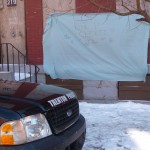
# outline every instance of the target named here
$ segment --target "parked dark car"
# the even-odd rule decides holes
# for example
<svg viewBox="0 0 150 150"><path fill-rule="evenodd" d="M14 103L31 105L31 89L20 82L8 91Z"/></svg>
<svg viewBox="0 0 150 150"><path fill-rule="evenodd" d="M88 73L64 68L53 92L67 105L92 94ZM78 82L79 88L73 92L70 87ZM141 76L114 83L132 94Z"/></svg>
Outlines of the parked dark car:
<svg viewBox="0 0 150 150"><path fill-rule="evenodd" d="M83 146L85 138L85 132L86 128L85 121L84 117L79 113L79 106L77 98L75 93L68 89L57 87L52 85L29 83L25 82L7 81L0 80L0 150L81 150Z"/></svg>

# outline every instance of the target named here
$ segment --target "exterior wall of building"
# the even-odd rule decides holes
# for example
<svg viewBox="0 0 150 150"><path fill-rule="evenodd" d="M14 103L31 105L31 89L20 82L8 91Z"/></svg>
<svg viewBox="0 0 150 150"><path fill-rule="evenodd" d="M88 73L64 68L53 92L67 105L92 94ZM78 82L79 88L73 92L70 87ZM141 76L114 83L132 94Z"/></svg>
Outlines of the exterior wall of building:
<svg viewBox="0 0 150 150"><path fill-rule="evenodd" d="M57 12L64 13L75 13L75 7L76 9L75 4L75 0L55 0L55 3L54 0L43 0L43 18L44 26L45 28L45 23L47 18L49 15Z"/></svg>
<svg viewBox="0 0 150 150"><path fill-rule="evenodd" d="M86 80L88 81L83 81L83 95L84 99L88 100L92 100L94 99L99 100L103 100L108 99L106 100L118 99L118 93L117 86L117 82L103 81L94 81ZM76 0L76 12L79 13L97 13L110 12L103 9L101 9L97 7L92 4L89 3L88 0ZM116 10L116 5L115 1L109 0L108 1L104 0L102 1L100 1L102 5L106 7L107 8L113 8L111 9Z"/></svg>
<svg viewBox="0 0 150 150"><path fill-rule="evenodd" d="M136 8L136 0L132 0L132 2L131 4L131 0L123 0L124 5L126 6L131 10L136 10L137 6ZM127 8L126 10L122 5L122 0L117 0L116 3L116 9L120 11L121 12L127 12ZM146 9L147 12L150 13L150 3L148 1L146 2L147 1L143 2L143 0L141 0L141 7L142 9Z"/></svg>
<svg viewBox="0 0 150 150"><path fill-rule="evenodd" d="M25 3L25 13L26 31L26 37L27 53L28 63L31 64L42 64L43 60L43 49L42 44L43 26L43 13L42 4L42 0L26 0Z"/></svg>
<svg viewBox="0 0 150 150"><path fill-rule="evenodd" d="M108 81L92 81L88 80L90 81L84 81L83 84L83 88L84 86L83 91L84 99L89 100L117 100L118 98L118 90L117 86L118 82Z"/></svg>
<svg viewBox="0 0 150 150"><path fill-rule="evenodd" d="M27 41L27 46L28 52L27 50L28 59L31 63L40 64L42 64L42 60L43 56L42 51L42 35L43 29L45 26L46 18L47 18L49 14L57 12L68 13L83 12L81 13L96 12L101 12L104 10L96 9L94 6L86 5L83 10L83 7L86 3L87 0L17 0L17 6L9 7L7 7L6 0L3 0L3 4L4 6L0 11L0 25L1 41L4 42L9 42L19 49L25 54L26 52L26 43ZM83 81L83 89L84 99L117 99L118 95L117 82L101 81ZM121 0L117 0L117 3L115 8L113 3L111 3L113 7L118 10L122 10L121 4ZM104 0L104 5L107 6L106 0ZM149 64L150 62L150 52L149 54ZM148 5L146 5L147 9L149 9ZM133 8L134 4L130 7ZM110 2L113 2L113 0L110 0ZM43 20L41 19L43 16ZM42 9L43 6L43 11Z"/></svg>
<svg viewBox="0 0 150 150"><path fill-rule="evenodd" d="M7 6L7 2L8 1L5 0L1 1L1 6L2 6L0 10L0 17L1 15L0 22L0 38L2 43L11 43L24 54L26 54L26 49L25 42L26 38L25 33L25 24L24 7L24 1L22 1L18 0L16 6Z"/></svg>
<svg viewBox="0 0 150 150"><path fill-rule="evenodd" d="M42 39L43 28L45 27L46 18L47 18L49 14L57 12L68 13L73 13L77 12L78 13L83 12L81 13L96 12L102 12L105 10L97 8L94 6L88 3L88 0L54 0L56 1L50 0L35 0L29 1L17 0L17 6L7 7L7 2L6 0L4 1L0 0L1 4L0 5L3 5L3 7L0 11L1 19L0 23L1 31L1 42L7 42L11 43L17 48L24 54L26 54L26 45L27 47L27 54L29 62L36 64L42 64L43 62L43 55L42 42L40 42ZM125 11L121 6L121 0L117 0L116 6L115 7L115 2L111 0L103 0L103 4L104 6L109 8L110 7L114 9ZM145 5L147 10L150 11L148 3ZM43 10L39 12L39 5L43 7ZM42 20L40 19L43 14L43 26L40 24L42 24ZM134 3L131 7L131 9L136 7ZM149 57L149 64L150 62L150 51L148 55ZM24 4L28 4L25 7ZM128 4L131 5L131 2ZM126 0L127 2L130 0ZM38 32L37 34L35 33Z"/></svg>
<svg viewBox="0 0 150 150"><path fill-rule="evenodd" d="M77 12L78 13L102 12L105 10L99 10L101 9L94 7L96 6L92 6L92 9L90 4L86 5L89 2L86 0L82 0L84 1L78 0L56 0L54 4L52 1L54 0L43 0L43 5L44 23L44 27L45 25L45 21L48 16L48 14L51 14L57 12L69 13L73 13ZM83 98L88 100L93 99L118 99L117 82L101 81L83 81ZM107 4L108 1L104 0L103 2L106 7L108 7L110 6L108 2ZM114 10L116 9L115 4L116 3L111 3L110 3L112 7L113 5ZM65 85L64 85L65 87L67 86ZM63 83L65 82L64 80ZM112 2L111 0L110 2Z"/></svg>
<svg viewBox="0 0 150 150"><path fill-rule="evenodd" d="M55 3L51 0L43 0L43 18L44 25L43 25L45 28L46 17L47 19L48 15L56 12L71 13L75 13L75 12L79 13L98 12L104 12L104 10L100 10L100 9L90 5L85 5L87 2L87 0L82 1L80 0L74 0L70 1L66 0L56 0ZM84 99L118 99L118 90L117 85L118 87L118 82L102 81L83 81L83 95ZM116 9L123 10L123 8L121 7L119 2L117 2L116 8L115 5L111 3L111 6L113 6L114 10ZM109 7L110 5L104 1L104 5L107 7ZM131 6L131 10L132 8L134 6Z"/></svg>
<svg viewBox="0 0 150 150"><path fill-rule="evenodd" d="M83 1L79 0L76 0L76 12L79 13L98 13L109 12L109 8L110 9L114 11L116 10L116 1L112 0L97 0L96 2L102 5L104 8L102 8L98 7L93 4L88 1L90 0L81 0ZM106 8L108 9L105 9Z"/></svg>

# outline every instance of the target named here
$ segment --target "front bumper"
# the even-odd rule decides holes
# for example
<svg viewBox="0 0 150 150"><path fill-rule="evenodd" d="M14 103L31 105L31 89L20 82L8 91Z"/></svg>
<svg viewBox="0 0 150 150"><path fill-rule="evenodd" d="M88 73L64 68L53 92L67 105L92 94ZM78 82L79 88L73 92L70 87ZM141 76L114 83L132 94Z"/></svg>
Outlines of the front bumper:
<svg viewBox="0 0 150 150"><path fill-rule="evenodd" d="M0 146L0 150L63 150L67 149L70 145L76 141L85 134L86 127L85 122L84 116L80 115L79 120L73 125L65 131L64 132L57 135L52 135L48 137L32 142L16 146Z"/></svg>

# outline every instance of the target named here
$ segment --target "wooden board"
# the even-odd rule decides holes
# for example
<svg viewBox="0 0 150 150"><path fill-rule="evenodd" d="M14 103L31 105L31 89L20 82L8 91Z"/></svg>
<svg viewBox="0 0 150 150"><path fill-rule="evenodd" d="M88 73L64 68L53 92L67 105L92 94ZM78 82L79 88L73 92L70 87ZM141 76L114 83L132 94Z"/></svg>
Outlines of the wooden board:
<svg viewBox="0 0 150 150"><path fill-rule="evenodd" d="M77 95L78 97L78 99L82 100L83 98L83 81L81 80L66 80L56 79L52 79L50 76L46 75L45 74L46 78L46 84L50 84L66 88L73 90Z"/></svg>
<svg viewBox="0 0 150 150"><path fill-rule="evenodd" d="M145 82L119 82L118 85L118 96L120 100L125 100L123 99L130 100L150 100L150 75L147 75L146 80Z"/></svg>

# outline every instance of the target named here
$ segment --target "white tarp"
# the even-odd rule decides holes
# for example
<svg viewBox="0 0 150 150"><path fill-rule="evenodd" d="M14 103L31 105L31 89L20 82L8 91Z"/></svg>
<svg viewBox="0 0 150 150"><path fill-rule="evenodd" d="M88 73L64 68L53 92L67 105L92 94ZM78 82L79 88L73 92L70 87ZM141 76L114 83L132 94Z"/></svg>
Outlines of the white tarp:
<svg viewBox="0 0 150 150"><path fill-rule="evenodd" d="M142 17L138 15L124 16L124 17L113 14L64 14L62 15L58 14L49 16L43 37L44 57L44 67L45 73L49 74L53 79L59 78L62 79L70 79L93 80L101 80L124 81L143 81L147 73L147 50L148 46L149 26L147 23L142 23L135 20Z"/></svg>

